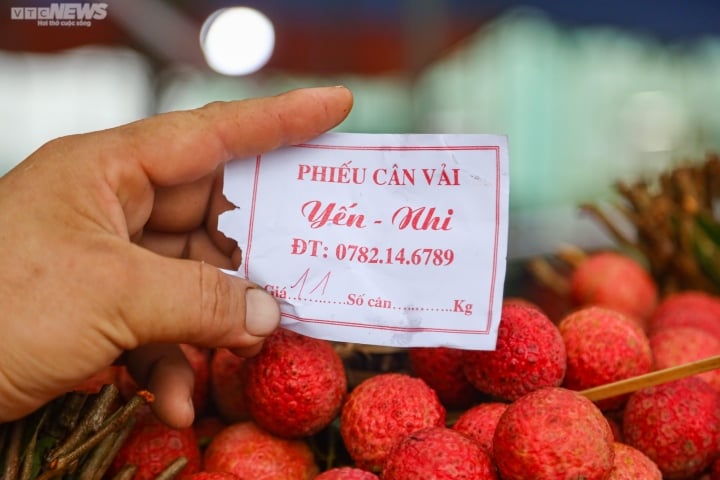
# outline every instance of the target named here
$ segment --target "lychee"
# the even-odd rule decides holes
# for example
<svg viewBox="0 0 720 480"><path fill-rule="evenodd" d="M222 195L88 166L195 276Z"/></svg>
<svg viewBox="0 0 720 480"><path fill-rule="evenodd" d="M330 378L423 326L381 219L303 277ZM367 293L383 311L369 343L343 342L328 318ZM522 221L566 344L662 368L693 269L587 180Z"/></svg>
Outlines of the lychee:
<svg viewBox="0 0 720 480"><path fill-rule="evenodd" d="M720 395L704 381L695 377L689 377L640 390L631 394L625 406L623 417L623 430L625 442L642 452L657 464L665 479L684 479L700 473L711 464L718 452L718 436L720 432Z"/></svg>
<svg viewBox="0 0 720 480"><path fill-rule="evenodd" d="M241 480L309 480L315 478L318 472L313 453L305 441L284 439L273 435L258 427L254 422L248 421L231 424L216 435L206 449L203 458L205 471L221 471L233 474Z"/></svg>
<svg viewBox="0 0 720 480"><path fill-rule="evenodd" d="M537 309L515 304L502 306L501 318L498 330L496 349L492 351L464 351L463 357L465 374L471 384L481 391L505 400L514 400L529 392L542 387L559 386L563 380L566 368L566 354L564 342L556 325L543 313Z"/></svg>
<svg viewBox="0 0 720 480"><path fill-rule="evenodd" d="M338 467L327 470L316 477L314 480L379 480L378 476L371 472L357 468L345 466L347 467Z"/></svg>
<svg viewBox="0 0 720 480"><path fill-rule="evenodd" d="M581 390L643 374L651 371L653 359L649 340L643 329L634 321L622 313L603 307L592 306L582 308L565 316L557 325L564 341L567 354L567 368L562 387L574 390ZM597 403L601 409L612 409L620 406L627 396L622 396L603 400Z"/></svg>
<svg viewBox="0 0 720 480"><path fill-rule="evenodd" d="M662 300L649 320L649 333L653 334L665 328L683 326L700 328L720 340L720 297L703 292L690 290L671 294Z"/></svg>
<svg viewBox="0 0 720 480"><path fill-rule="evenodd" d="M662 480L662 474L656 464L648 457L640 451L624 443L615 442L613 446L615 455L614 464L610 474L607 480Z"/></svg>
<svg viewBox="0 0 720 480"><path fill-rule="evenodd" d="M224 348L216 348L213 353L210 362L210 377L209 381L210 391L210 397L215 408L221 418L228 423L233 423L250 419L245 395L243 367L246 359L235 354Z"/></svg>
<svg viewBox="0 0 720 480"><path fill-rule="evenodd" d="M643 265L630 256L614 251L598 251L587 256L576 265L570 276L570 289L573 302L578 306L594 305L607 307L625 314L642 321L648 318L656 308L659 295L658 288L653 278Z"/></svg>
<svg viewBox="0 0 720 480"><path fill-rule="evenodd" d="M421 379L400 373L384 373L370 377L359 384L350 392L341 412L340 432L348 453L359 468L375 472L380 471L391 448L400 440L408 435L426 427L445 426L446 411L439 400L435 391Z"/></svg>
<svg viewBox="0 0 720 480"><path fill-rule="evenodd" d="M444 427L431 427L408 435L392 448L388 457L382 473L383 480L425 480L429 479L442 480L470 479L477 480L496 480L495 468L487 453L471 438L457 431Z"/></svg>
<svg viewBox="0 0 720 480"><path fill-rule="evenodd" d="M452 428L463 433L472 438L492 456L493 448L492 441L496 427L500 417L508 407L508 404L500 402L488 402L476 405L468 409L461 414L453 425Z"/></svg>
<svg viewBox="0 0 720 480"><path fill-rule="evenodd" d="M245 391L249 412L257 424L271 433L286 438L300 438L316 433L331 423L338 415L347 390L347 381L342 360L328 341L309 337L281 328L266 339L259 354L247 360L245 366Z"/></svg>
<svg viewBox="0 0 720 480"><path fill-rule="evenodd" d="M136 480L148 480L153 479L179 457L183 456L187 458L188 463L179 474L178 479L186 479L201 469L201 455L194 430L190 427L179 429L171 428L159 420L148 410L143 410L141 414L137 415L136 422L128 436L115 456L109 471L110 477L114 476L126 465L136 465L137 469L133 477Z"/></svg>
<svg viewBox="0 0 720 480"><path fill-rule="evenodd" d="M579 393L561 387L545 387L529 393L510 404L499 420L493 440L494 457L501 477L505 480L563 479L604 480L613 467L614 452L613 447L613 435L607 421L595 404Z"/></svg>
<svg viewBox="0 0 720 480"><path fill-rule="evenodd" d="M212 472L203 471L193 474L188 480L238 480L238 477L232 474L225 472Z"/></svg>
<svg viewBox="0 0 720 480"><path fill-rule="evenodd" d="M445 408L462 410L477 402L480 398L481 394L468 380L464 374L463 351L459 349L444 347L418 347L409 349L408 354L411 369L414 374L424 380L429 386L435 390Z"/></svg>
<svg viewBox="0 0 720 480"><path fill-rule="evenodd" d="M657 370L681 365L720 354L720 339L717 338L698 328L692 327L667 327L651 335L650 344ZM720 392L720 370L712 370L696 375L709 384L716 390Z"/></svg>

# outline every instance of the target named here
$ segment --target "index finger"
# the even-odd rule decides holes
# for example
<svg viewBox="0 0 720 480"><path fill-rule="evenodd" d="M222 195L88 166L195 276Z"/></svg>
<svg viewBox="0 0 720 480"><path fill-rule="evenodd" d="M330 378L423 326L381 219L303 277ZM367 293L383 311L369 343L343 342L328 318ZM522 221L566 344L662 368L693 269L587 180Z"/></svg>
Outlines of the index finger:
<svg viewBox="0 0 720 480"><path fill-rule="evenodd" d="M277 96L229 102L215 102L199 109L163 114L123 126L118 132L131 138L135 157L152 183L158 186L171 186L194 181L211 173L220 165L233 158L250 157L272 150L281 146L306 141L334 127L346 117L352 106L352 96L349 90L343 87L321 87L294 90ZM127 157L127 150L118 154Z"/></svg>

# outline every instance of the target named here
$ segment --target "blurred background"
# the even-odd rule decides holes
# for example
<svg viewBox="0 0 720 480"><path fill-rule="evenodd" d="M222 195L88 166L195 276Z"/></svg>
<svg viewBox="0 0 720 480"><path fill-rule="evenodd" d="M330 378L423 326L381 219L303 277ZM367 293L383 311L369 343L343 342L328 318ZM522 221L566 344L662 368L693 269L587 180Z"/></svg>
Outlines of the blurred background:
<svg viewBox="0 0 720 480"><path fill-rule="evenodd" d="M110 0L105 3L2 0L0 12L0 173L4 172L52 137L110 127L163 111L196 107L212 101L276 94L294 87L345 84L355 92L355 108L337 131L382 133L431 132L507 134L509 138L511 172L509 256L517 259L554 250L562 240L590 249L610 241L595 224L579 215L576 205L585 201L612 201L613 182L651 176L668 166L699 159L720 148L720 3L715 0L657 1L648 0L589 2L555 0L533 1L466 0L259 0L234 3L220 0Z"/></svg>

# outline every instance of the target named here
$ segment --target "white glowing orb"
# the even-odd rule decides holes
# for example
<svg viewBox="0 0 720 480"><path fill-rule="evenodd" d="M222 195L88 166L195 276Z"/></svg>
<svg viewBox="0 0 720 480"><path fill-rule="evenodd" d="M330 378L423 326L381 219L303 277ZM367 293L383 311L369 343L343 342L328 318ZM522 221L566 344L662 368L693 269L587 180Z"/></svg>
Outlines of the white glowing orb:
<svg viewBox="0 0 720 480"><path fill-rule="evenodd" d="M216 72L227 75L244 75L252 73L263 67L271 57L275 41L275 35L272 23L265 15L254 9L246 7L232 7L218 10L209 16L203 24L200 35L200 42L207 63Z"/></svg>

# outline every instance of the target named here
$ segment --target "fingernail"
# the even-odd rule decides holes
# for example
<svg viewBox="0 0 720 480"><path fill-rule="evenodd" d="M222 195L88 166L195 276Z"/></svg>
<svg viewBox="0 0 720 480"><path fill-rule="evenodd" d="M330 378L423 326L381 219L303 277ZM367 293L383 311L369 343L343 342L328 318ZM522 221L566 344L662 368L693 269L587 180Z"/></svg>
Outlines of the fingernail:
<svg viewBox="0 0 720 480"><path fill-rule="evenodd" d="M280 310L277 301L263 289L254 288L246 290L246 316L245 325L247 332L255 336L268 336L276 329L280 321Z"/></svg>

